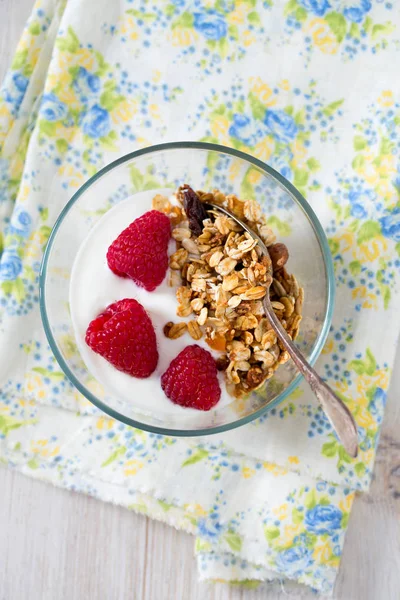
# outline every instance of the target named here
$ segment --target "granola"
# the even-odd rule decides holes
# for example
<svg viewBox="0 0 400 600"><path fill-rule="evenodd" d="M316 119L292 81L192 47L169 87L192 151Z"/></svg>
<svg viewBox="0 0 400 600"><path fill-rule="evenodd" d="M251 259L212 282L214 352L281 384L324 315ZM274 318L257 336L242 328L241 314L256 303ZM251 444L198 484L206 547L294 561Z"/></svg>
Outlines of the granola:
<svg viewBox="0 0 400 600"><path fill-rule="evenodd" d="M253 200L242 200L232 194L226 195L219 190L194 192L187 184L179 188L177 194L179 206L173 206L168 199L158 195L154 198L153 207L168 214L171 218L172 236L176 242L176 250L170 257L169 285L176 287L177 317L191 319L187 322L165 324L164 334L173 340L187 332L195 341L203 337L210 348L222 354L217 360L217 368L224 373L228 392L235 397L241 397L263 385L280 365L288 361L290 357L280 344L264 311L262 301L268 289L274 312L291 338L295 340L299 330L304 294L294 275L288 273L285 267L289 257L287 247L276 240L258 203ZM261 238L268 248L269 256L264 255L254 239L232 219L216 210L206 210L204 206L206 202L224 206L251 227ZM273 281L270 272L272 265Z"/></svg>

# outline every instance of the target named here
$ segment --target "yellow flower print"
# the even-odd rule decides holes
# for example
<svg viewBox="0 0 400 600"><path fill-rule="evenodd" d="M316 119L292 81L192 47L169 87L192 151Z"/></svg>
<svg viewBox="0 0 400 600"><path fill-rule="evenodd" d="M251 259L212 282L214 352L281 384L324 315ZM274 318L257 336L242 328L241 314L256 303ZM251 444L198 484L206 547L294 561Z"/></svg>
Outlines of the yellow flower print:
<svg viewBox="0 0 400 600"><path fill-rule="evenodd" d="M337 556L332 553L332 548L328 540L324 543L316 545L313 552L313 557L315 560L317 562L324 565L334 567L338 567L340 563L340 556Z"/></svg>
<svg viewBox="0 0 400 600"><path fill-rule="evenodd" d="M296 456L289 456L288 459L289 464L296 465L298 465L300 462L299 458Z"/></svg>
<svg viewBox="0 0 400 600"><path fill-rule="evenodd" d="M71 187L79 187L82 185L84 178L83 174L81 172L71 165L62 165L58 170L59 174L68 178L69 180L68 182Z"/></svg>
<svg viewBox="0 0 400 600"><path fill-rule="evenodd" d="M328 339L328 340L325 344L322 351L322 354L329 354L333 353L334 349L334 342L332 339Z"/></svg>
<svg viewBox="0 0 400 600"><path fill-rule="evenodd" d="M291 525L286 525L283 530L283 541L282 546L283 548L290 547L293 543L294 537L297 535L301 533L301 531L302 525L300 524L293 525L292 523Z"/></svg>
<svg viewBox="0 0 400 600"><path fill-rule="evenodd" d="M355 244L355 236L353 232L347 231L340 236L332 238L335 241L339 244L340 250L341 253L345 253L352 249L354 249L353 248Z"/></svg>
<svg viewBox="0 0 400 600"><path fill-rule="evenodd" d="M286 79L285 79L281 81L279 85L284 91L289 91L290 89L290 85L288 80Z"/></svg>
<svg viewBox="0 0 400 600"><path fill-rule="evenodd" d="M158 120L161 119L160 110L159 106L155 104L150 104L149 107L149 112L150 114L153 118Z"/></svg>
<svg viewBox="0 0 400 600"><path fill-rule="evenodd" d="M32 440L30 445L31 449L31 452L43 458L47 458L52 457L59 454L60 449L60 445L53 445L48 443L50 442L46 439L40 439L38 440Z"/></svg>
<svg viewBox="0 0 400 600"><path fill-rule="evenodd" d="M385 91L383 91L381 95L378 99L378 103L382 106L385 107L389 107L393 105L394 101L393 93L389 90Z"/></svg>
<svg viewBox="0 0 400 600"><path fill-rule="evenodd" d="M355 492L352 492L344 497L339 503L339 507L341 511L345 513L349 513L352 507L355 495Z"/></svg>
<svg viewBox="0 0 400 600"><path fill-rule="evenodd" d="M99 418L98 418L96 422L96 428L100 430L103 430L108 431L112 429L115 423L116 422L111 419L103 416Z"/></svg>
<svg viewBox="0 0 400 600"><path fill-rule="evenodd" d="M80 103L75 93L71 87L67 87L68 83L65 83L58 93L58 98L63 102L71 109L80 109Z"/></svg>
<svg viewBox="0 0 400 600"><path fill-rule="evenodd" d="M375 420L367 408L360 406L359 407L355 414L355 419L358 425L367 429L377 430L377 424Z"/></svg>
<svg viewBox="0 0 400 600"><path fill-rule="evenodd" d="M363 299L364 301L362 305L363 308L371 308L378 309L378 303L376 294L371 293L367 290L366 286L362 285L357 287L352 290L352 299Z"/></svg>
<svg viewBox="0 0 400 600"><path fill-rule="evenodd" d="M274 142L271 136L266 138L257 143L254 150L254 155L261 160L268 161L272 154L274 149Z"/></svg>
<svg viewBox="0 0 400 600"><path fill-rule="evenodd" d="M330 29L328 23L324 19L316 18L311 20L307 29L308 33L311 34L312 39L314 45L320 49L323 53L328 54L336 54L338 50L339 46L336 38Z"/></svg>
<svg viewBox="0 0 400 600"><path fill-rule="evenodd" d="M131 40L135 40L139 38L139 31L134 19L131 15L128 15L121 19L120 18L120 23L119 28L120 32L125 35L128 35Z"/></svg>
<svg viewBox="0 0 400 600"><path fill-rule="evenodd" d="M246 479L248 479L252 477L255 473L256 472L255 470L248 467L244 467L242 470L243 477Z"/></svg>
<svg viewBox="0 0 400 600"><path fill-rule="evenodd" d="M230 12L227 16L227 22L230 24L235 25L239 25L244 23L246 19L247 13L248 10L246 5L244 4L240 4L240 5L236 7L234 11Z"/></svg>
<svg viewBox="0 0 400 600"><path fill-rule="evenodd" d="M292 144L292 149L294 158L293 159L293 166L298 167L302 167L304 164L307 158L307 151L305 147L302 143L297 140Z"/></svg>
<svg viewBox="0 0 400 600"><path fill-rule="evenodd" d="M212 117L211 126L211 131L214 136L217 137L220 143L229 144L229 136L228 132L229 126L229 122L227 118L221 115L216 115Z"/></svg>
<svg viewBox="0 0 400 600"><path fill-rule="evenodd" d="M370 240L362 243L361 243L358 248L361 255L361 261L366 263L372 261L377 260L387 251L388 245L386 239L382 236L378 236Z"/></svg>
<svg viewBox="0 0 400 600"><path fill-rule="evenodd" d="M255 169L251 169L247 174L247 179L250 183L255 185L256 184L259 182L262 176L262 173L259 171Z"/></svg>
<svg viewBox="0 0 400 600"><path fill-rule="evenodd" d="M275 476L280 476L284 475L288 473L288 470L275 464L267 462L262 462L263 466L267 471L272 473Z"/></svg>
<svg viewBox="0 0 400 600"><path fill-rule="evenodd" d="M243 44L245 47L249 47L250 46L254 43L256 42L256 37L251 31L247 30L245 30L243 34Z"/></svg>
<svg viewBox="0 0 400 600"><path fill-rule="evenodd" d="M287 503L286 503L272 509L272 511L277 518L282 521L286 520L288 517L289 512L288 505Z"/></svg>
<svg viewBox="0 0 400 600"><path fill-rule="evenodd" d="M272 89L259 77L251 77L250 80L250 90L267 108L276 104L276 99L274 99Z"/></svg>
<svg viewBox="0 0 400 600"><path fill-rule="evenodd" d="M127 476L136 475L139 470L144 466L143 462L137 459L131 459L126 462L124 466L124 475Z"/></svg>
<svg viewBox="0 0 400 600"><path fill-rule="evenodd" d="M137 101L133 100L125 100L118 103L114 110L112 111L111 116L113 123L118 124L124 122L129 122L133 117L136 113L138 109L138 105Z"/></svg>
<svg viewBox="0 0 400 600"><path fill-rule="evenodd" d="M104 395L104 389L102 385L96 380L95 379L91 379L88 383L87 381L87 387L89 391L101 399L103 399Z"/></svg>
<svg viewBox="0 0 400 600"><path fill-rule="evenodd" d="M229 169L229 173L228 178L229 176L229 181L233 182L239 176L241 171L242 165L238 160L233 160Z"/></svg>
<svg viewBox="0 0 400 600"><path fill-rule="evenodd" d="M198 38L198 34L194 31L187 28L185 29L178 27L172 30L170 37L170 40L173 46L186 47L196 42Z"/></svg>
<svg viewBox="0 0 400 600"><path fill-rule="evenodd" d="M161 79L162 75L162 72L159 70L154 70L153 72L152 81L155 83L159 83Z"/></svg>
<svg viewBox="0 0 400 600"><path fill-rule="evenodd" d="M46 396L46 392L44 388L44 384L41 376L33 372L29 372L26 376L26 389L30 395L36 397L34 398L42 399Z"/></svg>
<svg viewBox="0 0 400 600"><path fill-rule="evenodd" d="M185 504L184 506L184 510L196 516L205 516L207 515L207 511L199 504Z"/></svg>

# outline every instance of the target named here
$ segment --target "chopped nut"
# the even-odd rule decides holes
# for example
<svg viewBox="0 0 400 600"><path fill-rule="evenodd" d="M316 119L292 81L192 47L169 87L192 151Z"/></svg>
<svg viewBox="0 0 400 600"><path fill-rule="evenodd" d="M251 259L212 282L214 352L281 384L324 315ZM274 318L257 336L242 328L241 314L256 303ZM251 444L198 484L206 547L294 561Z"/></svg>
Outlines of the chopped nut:
<svg viewBox="0 0 400 600"><path fill-rule="evenodd" d="M235 328L239 329L240 330L248 330L253 329L257 326L258 322L256 317L254 315L250 314L249 315L239 316L236 321L235 324Z"/></svg>
<svg viewBox="0 0 400 600"><path fill-rule="evenodd" d="M172 208L172 206L168 198L160 194L157 194L153 197L152 202L152 209L155 210L159 210L157 211L163 212L168 215L170 212Z"/></svg>
<svg viewBox="0 0 400 600"><path fill-rule="evenodd" d="M268 250L272 263L274 272L282 269L288 260L289 254L287 248L284 244L280 243L276 243L269 246Z"/></svg>
<svg viewBox="0 0 400 600"><path fill-rule="evenodd" d="M198 324L194 319L187 324L187 328L190 335L194 340L200 340L202 336L202 332Z"/></svg>
<svg viewBox="0 0 400 600"><path fill-rule="evenodd" d="M178 270L182 269L182 268L188 257L188 253L184 248L180 248L179 250L174 253L170 256L170 268Z"/></svg>

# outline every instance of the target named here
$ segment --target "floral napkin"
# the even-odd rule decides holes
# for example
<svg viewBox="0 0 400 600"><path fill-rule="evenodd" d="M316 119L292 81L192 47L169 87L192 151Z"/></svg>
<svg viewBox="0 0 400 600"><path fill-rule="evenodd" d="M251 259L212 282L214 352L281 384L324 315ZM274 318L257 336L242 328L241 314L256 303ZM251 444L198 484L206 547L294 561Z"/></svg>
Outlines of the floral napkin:
<svg viewBox="0 0 400 600"><path fill-rule="evenodd" d="M333 589L355 492L369 487L399 327L400 217L400 81L398 74L400 39L400 6L377 0L207 0L131 1L37 0L1 91L0 114L0 334L0 457L23 473L127 507L195 534L200 578L247 582L293 579L327 593ZM272 165L295 184L311 203L327 233L335 265L337 295L333 325L317 369L346 400L358 423L360 451L356 461L347 456L306 385L301 385L284 403L249 425L224 434L195 439L165 437L136 430L108 418L88 402L68 383L51 353L41 325L38 306L38 274L44 246L57 215L77 188L103 165L132 150L158 142L186 139L217 142L244 150ZM284 238L286 224L276 221L277 234ZM250 194L258 182L248 180L245 187Z"/></svg>

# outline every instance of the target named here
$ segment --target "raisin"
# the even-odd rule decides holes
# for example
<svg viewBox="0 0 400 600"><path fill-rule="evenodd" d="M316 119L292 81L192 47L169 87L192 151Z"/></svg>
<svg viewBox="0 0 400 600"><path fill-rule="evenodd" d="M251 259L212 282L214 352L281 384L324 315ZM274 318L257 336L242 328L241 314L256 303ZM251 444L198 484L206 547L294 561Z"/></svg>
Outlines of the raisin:
<svg viewBox="0 0 400 600"><path fill-rule="evenodd" d="M195 191L188 185L185 185L180 188L180 192L183 197L183 201L184 209L188 219L191 232L196 236L201 235L203 228L203 222L207 217L207 213L205 208Z"/></svg>

